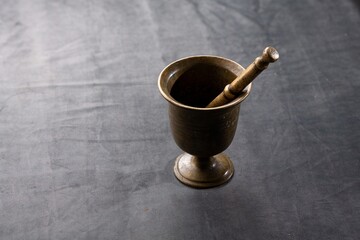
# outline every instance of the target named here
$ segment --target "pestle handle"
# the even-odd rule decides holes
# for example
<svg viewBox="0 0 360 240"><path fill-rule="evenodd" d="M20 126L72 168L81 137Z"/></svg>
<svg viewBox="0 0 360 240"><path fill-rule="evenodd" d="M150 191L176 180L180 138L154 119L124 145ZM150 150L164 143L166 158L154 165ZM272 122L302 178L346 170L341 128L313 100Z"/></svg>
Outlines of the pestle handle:
<svg viewBox="0 0 360 240"><path fill-rule="evenodd" d="M223 92L219 94L216 98L209 103L206 107L207 108L220 106L232 101L240 95L245 87L253 81L262 71L266 69L270 62L274 62L279 59L279 54L275 48L271 47L266 47L263 52L261 56L257 57L235 80L229 84L225 86Z"/></svg>

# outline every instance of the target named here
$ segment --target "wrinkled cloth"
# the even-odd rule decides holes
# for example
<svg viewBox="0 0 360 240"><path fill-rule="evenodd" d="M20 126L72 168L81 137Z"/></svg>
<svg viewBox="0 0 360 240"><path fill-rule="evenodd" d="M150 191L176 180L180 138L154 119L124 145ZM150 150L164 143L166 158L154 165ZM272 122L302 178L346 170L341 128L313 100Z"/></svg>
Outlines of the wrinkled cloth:
<svg viewBox="0 0 360 240"><path fill-rule="evenodd" d="M360 94L360 30L360 4L356 1L251 1L140 0L126 1L46 1L6 0L1 2L0 15L0 239L268 239L358 239L360 220ZM226 153L234 161L235 175L228 185L212 189L196 190L180 184L173 175L174 160L181 152L174 142L168 124L167 102L161 97L157 88L157 78L161 70L169 63L183 57L202 54L218 55L235 60L245 67L269 45L276 47L281 57L255 80L251 94L242 104L236 136Z"/></svg>

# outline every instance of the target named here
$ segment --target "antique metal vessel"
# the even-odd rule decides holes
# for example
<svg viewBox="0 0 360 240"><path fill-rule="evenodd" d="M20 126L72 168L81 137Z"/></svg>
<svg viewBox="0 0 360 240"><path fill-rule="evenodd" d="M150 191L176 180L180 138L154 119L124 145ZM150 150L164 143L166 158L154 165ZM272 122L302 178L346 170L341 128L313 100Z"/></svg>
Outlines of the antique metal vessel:
<svg viewBox="0 0 360 240"><path fill-rule="evenodd" d="M244 69L241 65L231 60L225 58L214 56L192 56L175 61L164 68L159 77L158 82L159 89L164 98L169 102L169 117L172 134L177 145L186 152L177 157L174 168L175 175L179 181L192 187L201 188L206 188L220 185L228 181L232 176L234 172L234 168L232 162L229 157L222 153L231 143L236 131L241 102L244 101L251 91L251 83L246 87L241 95L231 102L222 106L210 108L204 108L220 93L221 93L226 85L232 82Z"/></svg>

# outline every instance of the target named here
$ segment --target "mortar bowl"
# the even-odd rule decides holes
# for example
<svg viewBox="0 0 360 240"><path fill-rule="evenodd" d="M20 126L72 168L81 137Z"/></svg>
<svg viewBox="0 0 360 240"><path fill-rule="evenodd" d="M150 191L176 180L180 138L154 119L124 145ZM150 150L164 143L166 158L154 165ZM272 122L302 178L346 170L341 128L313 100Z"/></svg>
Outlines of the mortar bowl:
<svg viewBox="0 0 360 240"><path fill-rule="evenodd" d="M160 74L158 80L158 86L161 94L169 103L169 119L171 132L176 143L185 153L178 156L175 162L174 171L175 175L179 181L191 187L200 188L206 188L218 186L225 183L230 180L234 172L233 164L229 157L222 152L228 148L232 141L236 132L240 109L241 102L244 101L251 91L251 83L246 87L241 95L230 103L218 107L210 108L205 108L208 103L223 91L224 87L237 77L244 69L240 64L228 59L216 56L205 55L203 56L192 56L178 60L166 66Z"/></svg>

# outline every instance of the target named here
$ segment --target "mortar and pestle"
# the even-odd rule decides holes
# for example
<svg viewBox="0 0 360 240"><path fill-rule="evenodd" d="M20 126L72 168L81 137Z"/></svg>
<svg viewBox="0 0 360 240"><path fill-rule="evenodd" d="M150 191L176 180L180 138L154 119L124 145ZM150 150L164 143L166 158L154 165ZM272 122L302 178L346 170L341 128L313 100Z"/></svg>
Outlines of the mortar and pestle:
<svg viewBox="0 0 360 240"><path fill-rule="evenodd" d="M158 85L161 94L169 103L169 111L170 127L176 144L185 152L177 157L174 168L175 175L179 181L189 186L197 188L206 188L218 186L230 180L234 172L233 164L229 157L222 152L231 144L236 131L241 102L245 100L251 91L251 83L271 62L275 62L280 56L274 47L266 47L260 57L257 57L245 70L240 64L225 58L214 56L194 56L181 59L174 62L165 67L159 76Z"/></svg>

